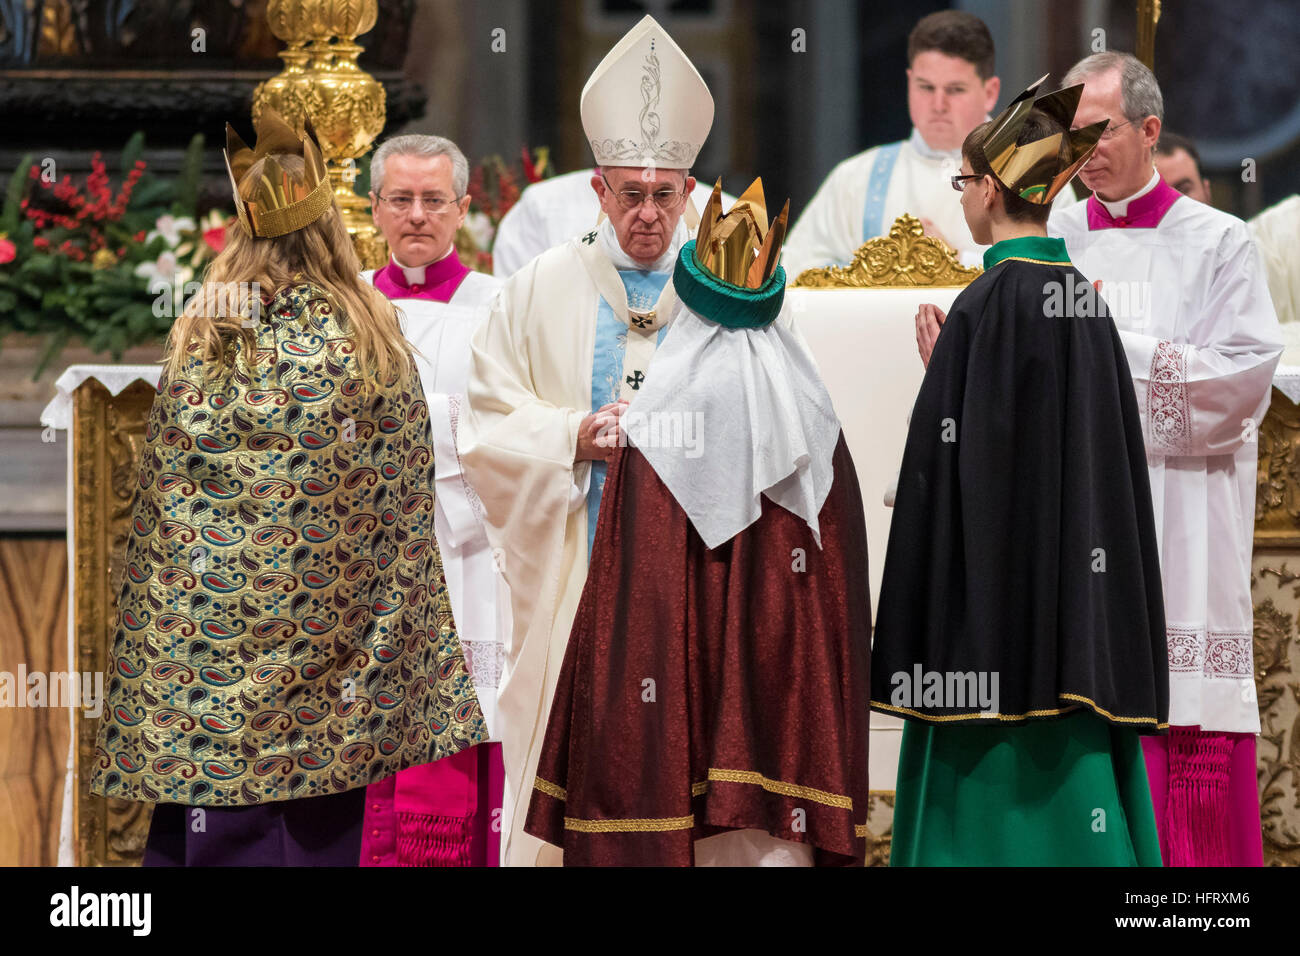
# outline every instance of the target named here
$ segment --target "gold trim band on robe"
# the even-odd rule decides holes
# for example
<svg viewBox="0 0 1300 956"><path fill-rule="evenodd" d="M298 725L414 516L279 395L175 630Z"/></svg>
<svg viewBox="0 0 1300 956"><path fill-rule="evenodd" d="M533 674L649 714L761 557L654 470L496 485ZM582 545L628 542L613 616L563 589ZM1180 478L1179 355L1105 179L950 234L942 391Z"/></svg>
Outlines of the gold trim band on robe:
<svg viewBox="0 0 1300 956"><path fill-rule="evenodd" d="M692 797L703 795L709 790L711 782L726 782L756 785L770 792L787 796L800 797L836 808L853 810L853 802L851 797L769 778L755 771L747 771L710 768L707 780L691 784ZM539 776L534 780L534 788L547 795L567 803L567 790Z"/></svg>
<svg viewBox="0 0 1300 956"><path fill-rule="evenodd" d="M635 818L608 820L591 820L568 817L564 818L565 829L588 833L603 832L661 832L688 829L693 829L695 825L694 814L682 817L668 818Z"/></svg>
<svg viewBox="0 0 1300 956"><path fill-rule="evenodd" d="M562 802L567 802L567 794L566 790L540 777L535 777L534 788Z"/></svg>
<svg viewBox="0 0 1300 956"><path fill-rule="evenodd" d="M1022 720L1037 717L1056 716L1075 711L1078 707L1069 707L1031 711L1018 715L996 714L981 712L951 715L928 715L912 709L901 707L872 700L870 704L871 708L912 716L924 721L937 723L941 722L993 720L1005 721ZM1070 693L1058 693L1058 698L1077 701L1086 705L1097 714L1117 723L1154 725L1159 730L1168 729L1168 722L1158 722L1154 717L1130 717L1114 715L1091 699L1084 696Z"/></svg>
<svg viewBox="0 0 1300 956"><path fill-rule="evenodd" d="M799 797L836 808L853 810L853 801L851 797L769 778L755 771L733 770L710 768L707 780L692 784L691 789L692 798L709 792L711 782L741 783L759 786L766 791L786 796ZM535 789L558 800L567 802L567 790L537 775L534 781Z"/></svg>
<svg viewBox="0 0 1300 956"><path fill-rule="evenodd" d="M1068 260L1060 261L1056 261L1024 257L1009 256L998 260L990 270L1003 262L1013 261L1062 267L1072 268L1073 264Z"/></svg>
<svg viewBox="0 0 1300 956"><path fill-rule="evenodd" d="M709 779L692 785L692 798L707 793L711 781L743 783L762 786L766 790L784 795L803 797L835 808L852 809L852 798L770 779L754 771L721 770L710 768ZM694 814L671 818L633 818L604 820L564 817L564 828L578 832L661 832L695 828ZM541 777L535 777L534 788L555 799L567 802L567 790ZM867 838L869 834L867 823L854 824L854 838Z"/></svg>
<svg viewBox="0 0 1300 956"><path fill-rule="evenodd" d="M727 770L710 768L708 772L708 782L722 782L752 784L760 787L766 791L786 796L799 797L836 808L853 810L853 802L851 797L768 778L757 772L751 771ZM695 785L691 791L695 796Z"/></svg>

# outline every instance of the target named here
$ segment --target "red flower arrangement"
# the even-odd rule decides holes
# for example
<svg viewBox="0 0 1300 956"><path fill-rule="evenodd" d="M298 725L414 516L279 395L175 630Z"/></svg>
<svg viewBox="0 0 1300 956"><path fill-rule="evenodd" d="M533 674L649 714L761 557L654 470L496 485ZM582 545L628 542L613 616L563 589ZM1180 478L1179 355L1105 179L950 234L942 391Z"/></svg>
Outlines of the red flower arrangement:
<svg viewBox="0 0 1300 956"><path fill-rule="evenodd" d="M55 183L45 178L37 164L30 167L29 178L38 182L45 195L38 195L36 204L25 198L19 203L23 214L36 230L62 229L72 234L57 244L42 235L33 238L33 247L42 251L55 253L77 261L83 261L101 250L107 250L117 260L125 254L125 246L110 247L106 224L119 222L125 213L132 194L147 167L143 160L136 161L115 196L101 153L97 152L91 158L91 172L87 175L84 190L77 187L69 175ZM145 235L137 232L136 241L142 241ZM51 206L62 207L64 213Z"/></svg>
<svg viewBox="0 0 1300 956"><path fill-rule="evenodd" d="M471 200L469 217L457 236L456 245L462 261L471 268L490 273L492 268L491 249L500 220L518 200L521 193L521 177L525 186L539 181L552 175L547 147L540 147L532 152L526 147L521 149L522 176L516 174L500 155L489 156L472 170L467 190Z"/></svg>

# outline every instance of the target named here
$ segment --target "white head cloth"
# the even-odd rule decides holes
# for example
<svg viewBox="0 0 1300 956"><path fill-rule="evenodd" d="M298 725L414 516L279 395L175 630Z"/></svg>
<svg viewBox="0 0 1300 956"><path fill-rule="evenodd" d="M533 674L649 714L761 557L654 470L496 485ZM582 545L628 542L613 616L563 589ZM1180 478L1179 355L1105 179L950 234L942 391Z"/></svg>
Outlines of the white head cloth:
<svg viewBox="0 0 1300 956"><path fill-rule="evenodd" d="M820 547L819 515L833 481L832 460L841 427L814 361L799 333L789 325L788 302L781 316L764 328L727 328L703 318L681 304L654 359L653 372L621 418L620 429L647 460L689 518L707 547L715 548L760 518L762 495L806 521Z"/></svg>

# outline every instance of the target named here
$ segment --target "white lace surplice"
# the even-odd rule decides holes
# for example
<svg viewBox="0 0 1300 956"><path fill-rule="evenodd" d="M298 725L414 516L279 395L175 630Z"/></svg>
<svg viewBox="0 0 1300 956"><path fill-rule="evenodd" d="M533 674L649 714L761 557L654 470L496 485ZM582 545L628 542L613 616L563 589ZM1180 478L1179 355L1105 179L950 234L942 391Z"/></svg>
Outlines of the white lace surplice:
<svg viewBox="0 0 1300 956"><path fill-rule="evenodd" d="M1203 204L1180 197L1153 228L1088 229L1085 203L1053 216L1048 232L1063 237L1075 266L1091 281L1097 280L1118 326L1135 384L1146 443L1154 511L1160 542L1170 670L1170 723L1213 731L1259 733L1260 725L1254 690L1250 584L1259 424L1269 404L1273 376L1283 345L1260 258L1244 222Z"/></svg>

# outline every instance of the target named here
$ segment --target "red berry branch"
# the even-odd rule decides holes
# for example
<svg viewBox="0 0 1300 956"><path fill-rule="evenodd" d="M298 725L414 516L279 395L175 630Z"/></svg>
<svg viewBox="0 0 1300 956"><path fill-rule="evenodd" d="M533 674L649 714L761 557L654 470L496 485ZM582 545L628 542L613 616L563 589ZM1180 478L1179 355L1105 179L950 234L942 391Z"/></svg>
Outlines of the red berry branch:
<svg viewBox="0 0 1300 956"><path fill-rule="evenodd" d="M118 260L126 253L123 246L110 247L106 232L108 224L119 222L125 214L133 192L145 171L146 163L142 160L136 162L125 178L118 192L114 194L102 155L96 151L91 160L91 168L83 188L79 188L69 175L54 183L43 177L40 165L32 165L28 177L38 182L41 191L36 194L36 203L25 197L19 207L36 230L59 229L74 233L55 245L48 237L38 236L33 240L34 248L44 251L53 250L76 261L84 261L88 255L108 248ZM135 233L135 241L144 241L144 231Z"/></svg>

